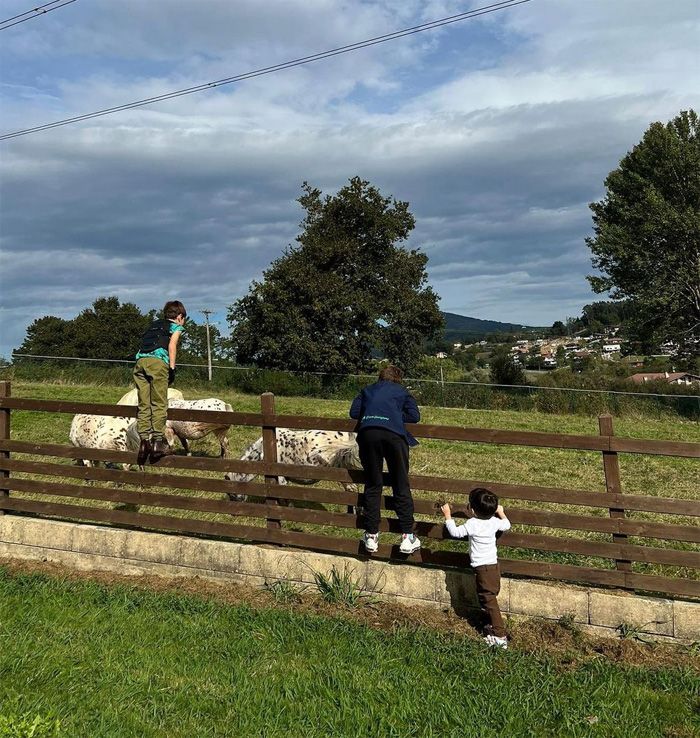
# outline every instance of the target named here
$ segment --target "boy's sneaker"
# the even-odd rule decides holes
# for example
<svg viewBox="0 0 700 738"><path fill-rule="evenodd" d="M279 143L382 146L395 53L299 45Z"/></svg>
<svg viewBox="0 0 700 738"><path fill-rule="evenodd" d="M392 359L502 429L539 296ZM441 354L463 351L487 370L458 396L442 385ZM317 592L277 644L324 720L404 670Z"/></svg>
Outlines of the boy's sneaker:
<svg viewBox="0 0 700 738"><path fill-rule="evenodd" d="M365 532L362 540L365 548L368 553L375 553L378 549L378 534L373 534Z"/></svg>
<svg viewBox="0 0 700 738"><path fill-rule="evenodd" d="M487 635L484 639L488 646L494 647L498 647L506 650L508 646L507 645L507 637L498 637L494 635Z"/></svg>
<svg viewBox="0 0 700 738"><path fill-rule="evenodd" d="M419 549L421 546L420 540L412 533L408 534L403 534L400 546L401 553L407 554L411 554Z"/></svg>

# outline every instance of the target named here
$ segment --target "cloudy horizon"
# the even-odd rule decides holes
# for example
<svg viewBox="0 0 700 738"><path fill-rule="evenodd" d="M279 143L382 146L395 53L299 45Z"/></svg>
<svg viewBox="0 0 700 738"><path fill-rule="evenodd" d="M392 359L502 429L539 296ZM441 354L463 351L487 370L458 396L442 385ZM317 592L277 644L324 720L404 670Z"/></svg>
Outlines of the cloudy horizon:
<svg viewBox="0 0 700 738"><path fill-rule="evenodd" d="M303 180L331 194L356 175L368 180L384 194L408 201L417 225L407 245L429 255L428 274L443 311L513 323L544 325L579 314L583 305L598 299L584 277L592 271L585 239L592 231L588 204L604 196L604 179L654 120L668 121L684 109L698 108L700 1L682 0L664 5L648 0L535 0L515 7L323 61L174 100L0 142L0 357L21 344L28 324L46 314L72 318L101 296L114 295L147 311L176 296L199 323L202 308L212 309L225 330L225 311L297 237L303 213L297 202ZM95 0L75 3L2 32L0 55L1 133L24 128L237 74L482 6L487 2L290 0L270 3L168 0L150 2ZM26 0L5 0L3 18L27 10Z"/></svg>

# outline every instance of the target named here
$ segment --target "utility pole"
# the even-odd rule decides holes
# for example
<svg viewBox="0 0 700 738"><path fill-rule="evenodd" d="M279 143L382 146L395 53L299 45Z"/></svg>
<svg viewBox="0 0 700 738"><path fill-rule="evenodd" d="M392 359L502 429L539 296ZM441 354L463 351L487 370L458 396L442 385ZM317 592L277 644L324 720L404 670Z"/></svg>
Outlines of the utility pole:
<svg viewBox="0 0 700 738"><path fill-rule="evenodd" d="M212 379L212 362L211 351L210 334L210 330L209 315L211 315L213 311L206 309L201 311L205 316L206 326L207 348L208 376L208 379L211 383Z"/></svg>
<svg viewBox="0 0 700 738"><path fill-rule="evenodd" d="M443 367L443 357L439 355L440 363L440 380L441 388L442 406L445 407L445 385Z"/></svg>

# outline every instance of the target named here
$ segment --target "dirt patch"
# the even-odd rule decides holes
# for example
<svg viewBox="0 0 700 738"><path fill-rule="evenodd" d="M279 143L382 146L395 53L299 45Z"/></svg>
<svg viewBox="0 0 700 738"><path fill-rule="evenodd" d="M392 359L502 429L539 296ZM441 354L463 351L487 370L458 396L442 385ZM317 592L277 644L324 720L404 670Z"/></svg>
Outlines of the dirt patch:
<svg viewBox="0 0 700 738"><path fill-rule="evenodd" d="M311 586L301 591L297 602L286 604L278 603L270 590L226 582L221 583L197 577L186 578L149 575L130 576L98 571L78 571L60 564L0 558L0 565L12 575L29 574L42 574L61 580L89 580L109 586L115 585L208 598L231 605L245 605L262 609L272 609L332 618L341 618L372 628L385 631L427 629L460 638L481 639L480 633L466 620L448 610L373 601L371 597L355 608L324 602ZM599 638L582 633L575 625L538 619L509 623L509 648L552 659L562 668L571 668L600 658L629 666L649 668L688 668L700 673L700 652L695 644L691 647L626 639Z"/></svg>

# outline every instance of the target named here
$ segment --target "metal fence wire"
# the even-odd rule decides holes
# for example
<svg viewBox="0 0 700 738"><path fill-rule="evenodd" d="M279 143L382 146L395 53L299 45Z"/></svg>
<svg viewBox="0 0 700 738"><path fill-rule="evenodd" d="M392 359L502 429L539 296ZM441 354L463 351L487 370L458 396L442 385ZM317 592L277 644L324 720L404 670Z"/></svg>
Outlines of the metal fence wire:
<svg viewBox="0 0 700 738"><path fill-rule="evenodd" d="M529 385L507 385L474 381L451 381L439 376L435 378L423 377L407 377L404 382L420 404L442 407L495 410L524 410L552 413L594 415L607 412L616 415L673 415L700 420L700 388L679 387L678 391L660 392ZM351 400L366 384L376 380L376 374L340 374L256 368L217 363L212 365L212 379L208 380L208 364L178 363L178 384L185 386L204 385L212 388L231 389L250 394L271 392L279 395ZM88 359L77 357L49 356L15 353L13 363L4 369L4 375L10 378L42 381L47 380L126 384L131 382L131 367L134 361L119 359Z"/></svg>

